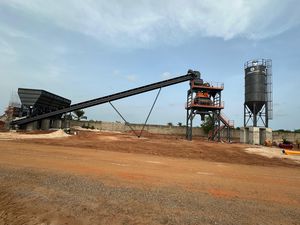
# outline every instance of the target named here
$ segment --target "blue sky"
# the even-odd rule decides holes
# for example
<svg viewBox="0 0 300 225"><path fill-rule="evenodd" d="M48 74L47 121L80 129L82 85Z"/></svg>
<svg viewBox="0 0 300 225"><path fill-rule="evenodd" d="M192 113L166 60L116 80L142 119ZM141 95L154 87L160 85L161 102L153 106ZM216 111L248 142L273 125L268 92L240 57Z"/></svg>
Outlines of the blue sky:
<svg viewBox="0 0 300 225"><path fill-rule="evenodd" d="M235 121L236 126L242 126L243 120L244 86L244 77L243 64L248 60L256 58L269 58L273 60L273 81L274 119L269 123L273 129L300 129L299 117L300 113L299 89L300 79L299 67L300 59L300 2L296 0L253 0L185 1L181 0L159 1L112 0L108 1L78 0L74 1L66 0L57 1L37 0L0 0L0 111L4 111L12 95L20 87L44 89L71 99L73 103L95 98L184 74L190 69L199 70L206 81L224 82L225 88L222 97L225 102L225 115ZM148 123L159 124L185 122L186 113L184 108L188 83L183 83L163 89ZM157 92L154 91L118 101L114 103L129 122L140 123L144 121ZM122 121L109 104L86 109L87 118L107 121ZM201 123L197 118L196 123Z"/></svg>

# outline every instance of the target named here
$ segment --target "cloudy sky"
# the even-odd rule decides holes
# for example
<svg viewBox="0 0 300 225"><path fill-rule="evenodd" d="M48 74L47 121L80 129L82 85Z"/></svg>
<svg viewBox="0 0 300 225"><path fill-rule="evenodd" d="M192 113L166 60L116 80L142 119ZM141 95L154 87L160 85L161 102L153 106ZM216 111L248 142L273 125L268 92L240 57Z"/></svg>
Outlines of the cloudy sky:
<svg viewBox="0 0 300 225"><path fill-rule="evenodd" d="M0 111L3 112L13 94L20 87L44 89L71 99L73 103L95 98L184 74L190 69L199 70L206 81L224 82L225 88L222 96L225 103L224 113L235 122L236 126L242 126L243 118L244 86L243 64L248 60L256 58L269 58L273 60L274 120L270 122L272 128L296 129L300 127L300 103L299 99L300 75L300 2L296 0L220 0L216 1L206 0L168 0L162 1L148 0L112 0L108 1L78 0L74 1L68 0L55 1L41 0L0 0ZM159 124L185 122L185 112L184 108L188 83L182 83L162 90L157 104L149 121L150 123ZM148 93L117 101L114 104L130 122L140 123L144 121L157 92L153 91ZM109 104L94 107L86 110L87 118L109 121L121 120Z"/></svg>

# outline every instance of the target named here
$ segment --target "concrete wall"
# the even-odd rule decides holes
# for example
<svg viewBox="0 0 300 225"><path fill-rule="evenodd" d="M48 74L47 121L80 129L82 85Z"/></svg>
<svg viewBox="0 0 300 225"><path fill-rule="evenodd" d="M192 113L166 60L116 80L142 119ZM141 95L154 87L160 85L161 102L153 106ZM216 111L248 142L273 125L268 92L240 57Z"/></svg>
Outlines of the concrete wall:
<svg viewBox="0 0 300 225"><path fill-rule="evenodd" d="M273 141L278 142L283 141L281 140L285 139L294 143L296 143L296 140L300 141L300 133L296 133L292 132L291 133L285 132L274 132L273 130Z"/></svg>
<svg viewBox="0 0 300 225"><path fill-rule="evenodd" d="M70 121L70 126L78 126L82 127L83 126L94 127L94 128L99 130L116 131L122 132L131 131L130 127L126 125L123 123L109 122L97 121L76 121L72 120L74 121ZM186 133L186 127L184 126L177 126L157 125L146 125L144 129L144 131L151 133L158 134L166 134L181 135L185 135ZM209 136L203 131L203 129L199 127L195 127L194 129L193 127L193 136L205 137ZM232 140L237 141L239 141L240 135L240 131L231 129L231 136ZM142 129L143 125L141 124L131 124L132 128L135 130L139 131ZM221 131L221 137L223 138L227 137L227 133L226 129L225 129Z"/></svg>
<svg viewBox="0 0 300 225"><path fill-rule="evenodd" d="M86 126L93 127L96 129L100 130L117 131L122 132L131 131L130 127L122 123L109 122L97 121L92 122L88 121L71 121L70 127L71 126L78 126L82 127L83 125ZM146 125L144 130L147 132L151 133L160 134L164 134L185 135L186 133L186 127L184 126L178 126L156 125ZM206 137L207 137L207 135L203 130L203 129L199 127L195 127L194 129L193 127L193 136ZM239 130L230 130L232 139L238 141L240 133ZM132 128L137 131L141 130L143 125L139 124L131 124ZM221 133L221 137L226 137L227 133L228 132L224 129Z"/></svg>
<svg viewBox="0 0 300 225"><path fill-rule="evenodd" d="M111 131L116 131L123 132L130 131L130 128L123 123L110 122L96 121L70 121L70 126L78 126L82 127L83 125L96 128L95 129ZM146 132L160 134L164 134L185 135L186 133L186 126L179 127L179 126L155 125L146 125L145 130ZM295 143L296 143L297 138L300 142L300 133L273 132L272 139L278 142L284 138ZM194 127L193 130L193 135L203 137L208 137L200 127ZM234 141L239 141L241 136L240 135L240 130L231 130L231 136ZM142 130L142 124L132 124L133 130ZM226 137L227 134L225 128L221 133L221 137ZM266 136L267 140L272 138L270 136ZM241 128L241 132L242 130L244 128Z"/></svg>
<svg viewBox="0 0 300 225"><path fill-rule="evenodd" d="M96 129L100 130L117 131L122 132L131 131L130 127L126 125L123 123L107 122L97 121L93 122L87 121L71 121L71 126L81 126L79 127L86 126L93 127ZM177 126L157 125L146 125L144 129L144 131L151 133L162 134L186 135L186 127L182 126L181 127ZM202 128L198 127L200 128L193 128L193 135L198 136L207 136L202 129ZM138 131L142 129L143 125L139 124L131 124L131 126L134 130L138 130Z"/></svg>

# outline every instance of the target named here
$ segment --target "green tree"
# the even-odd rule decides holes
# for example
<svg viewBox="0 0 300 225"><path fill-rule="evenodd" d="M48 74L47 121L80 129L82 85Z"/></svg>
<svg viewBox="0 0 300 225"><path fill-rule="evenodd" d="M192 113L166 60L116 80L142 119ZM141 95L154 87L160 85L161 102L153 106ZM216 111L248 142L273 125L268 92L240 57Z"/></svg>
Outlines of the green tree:
<svg viewBox="0 0 300 225"><path fill-rule="evenodd" d="M85 114L84 110L77 110L72 112L73 114L74 119L78 121L80 121L82 119L87 119L87 117L83 115Z"/></svg>
<svg viewBox="0 0 300 225"><path fill-rule="evenodd" d="M64 114L63 119L68 120L72 120L73 118L71 114Z"/></svg>
<svg viewBox="0 0 300 225"><path fill-rule="evenodd" d="M201 125L201 127L206 134L208 134L210 130L213 130L214 126L214 122L212 118L208 116L206 116L204 121Z"/></svg>

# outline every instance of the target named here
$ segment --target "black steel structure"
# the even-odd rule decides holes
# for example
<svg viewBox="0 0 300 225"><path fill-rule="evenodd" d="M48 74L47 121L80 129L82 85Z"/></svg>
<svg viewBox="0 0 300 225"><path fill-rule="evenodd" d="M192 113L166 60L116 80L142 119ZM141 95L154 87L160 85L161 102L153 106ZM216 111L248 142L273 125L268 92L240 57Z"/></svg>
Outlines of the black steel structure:
<svg viewBox="0 0 300 225"><path fill-rule="evenodd" d="M22 106L21 104L22 109L21 110L23 115L20 116L28 116L30 117L39 115L47 113L68 107L70 107L71 101L71 100L62 97L54 94L47 91L38 89L18 88L18 94L21 101Z"/></svg>
<svg viewBox="0 0 300 225"><path fill-rule="evenodd" d="M212 121L214 125L214 129L209 133L209 139L221 141L221 131L226 128L227 130L227 138L230 142L230 128L233 128L233 122L228 120L220 111L224 108L224 104L221 100L221 93L225 86L221 83L211 84L213 83L204 83L199 73L198 78L190 81L190 88L187 93L187 104L186 108L187 112L186 121L187 126L186 129L186 137L188 140L192 140L193 120L197 114L201 116L201 120L204 121L206 116L209 116Z"/></svg>
<svg viewBox="0 0 300 225"><path fill-rule="evenodd" d="M256 127L258 126L267 127L269 126L269 120L272 119L273 110L272 97L272 61L269 59L262 59L258 60L250 60L244 64L245 78L245 92L244 115L244 128L248 125Z"/></svg>
<svg viewBox="0 0 300 225"><path fill-rule="evenodd" d="M68 107L56 110L57 111L48 112L40 115L36 115L12 121L10 125L24 125L32 122L54 117L59 116L61 117L62 115L73 111L90 107L110 102L135 95L161 88L176 84L190 80L195 80L200 73L196 71L189 70L187 74L185 75L170 79L155 83L136 88L125 91L110 95L99 98L94 99L71 105Z"/></svg>

